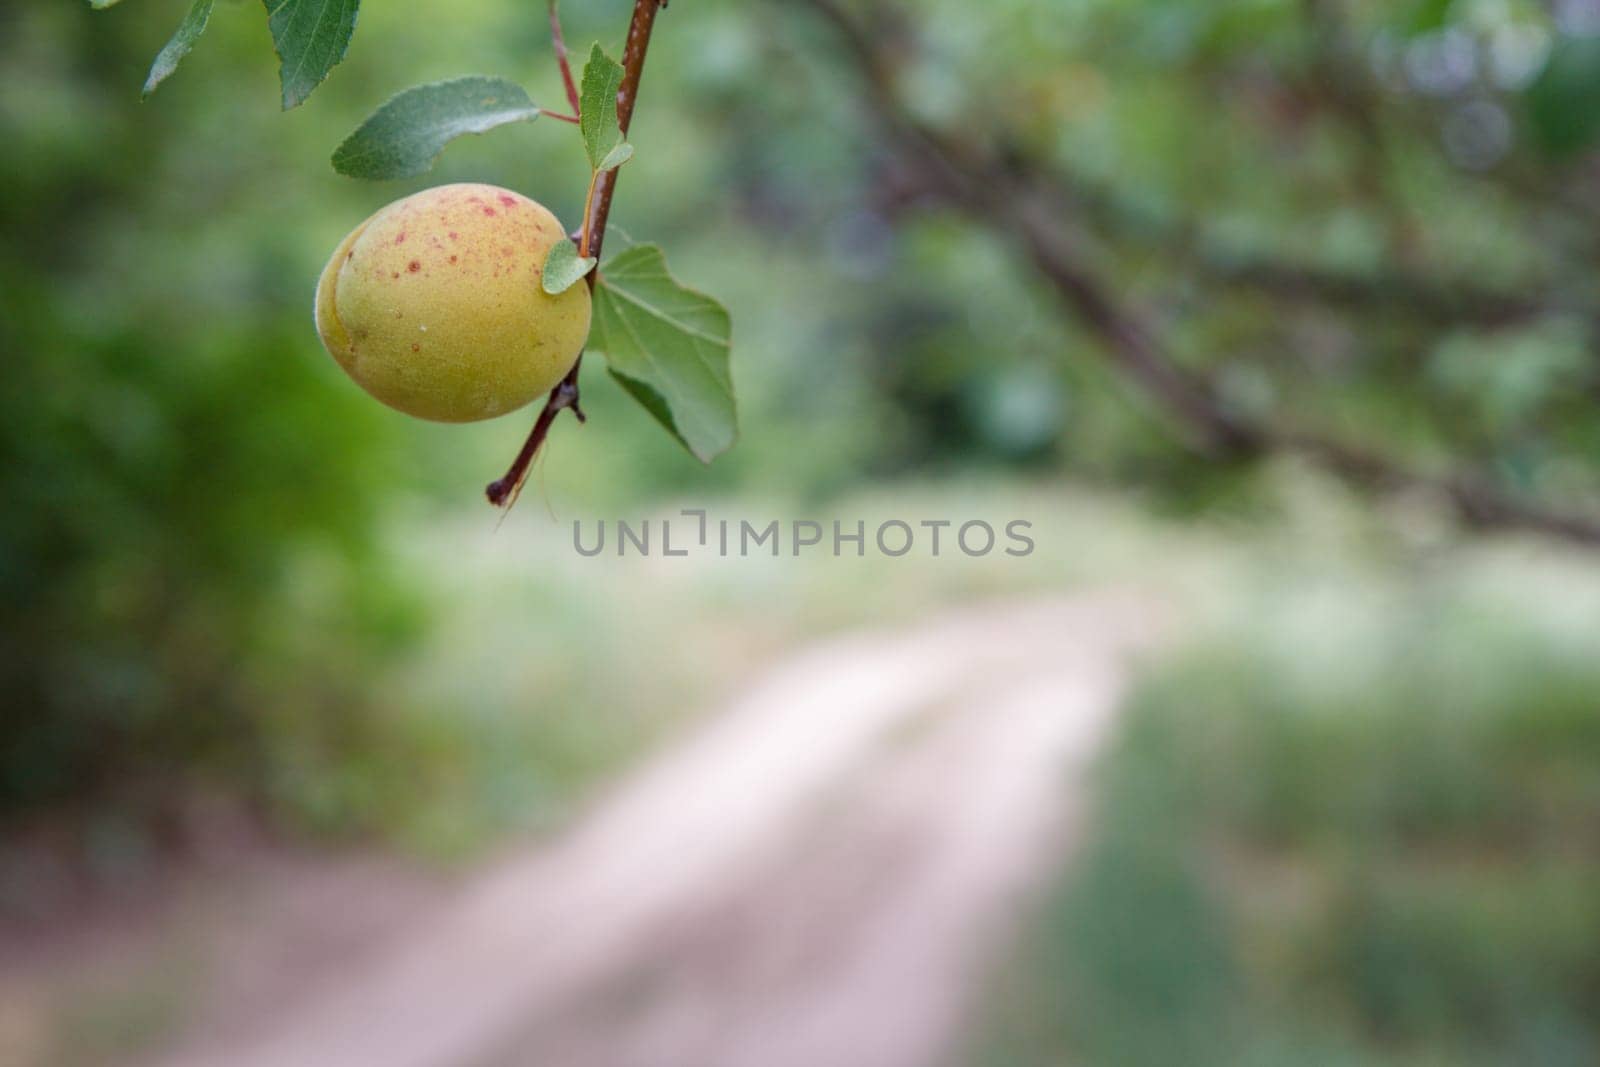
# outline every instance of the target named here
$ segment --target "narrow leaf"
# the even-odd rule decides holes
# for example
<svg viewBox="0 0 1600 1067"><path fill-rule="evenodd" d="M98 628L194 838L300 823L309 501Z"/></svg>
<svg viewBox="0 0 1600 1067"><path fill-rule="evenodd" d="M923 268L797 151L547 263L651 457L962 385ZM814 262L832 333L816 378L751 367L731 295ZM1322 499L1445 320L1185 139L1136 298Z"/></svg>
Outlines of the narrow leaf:
<svg viewBox="0 0 1600 1067"><path fill-rule="evenodd" d="M466 134L478 134L508 123L532 121L541 113L520 86L502 78L473 75L418 86L402 91L381 106L333 152L332 165L337 172L352 177L377 180L405 178L427 172L449 141Z"/></svg>
<svg viewBox="0 0 1600 1067"><path fill-rule="evenodd" d="M604 171L613 169L620 166L631 158L634 153L634 148L631 143L624 141L617 144L605 157L601 162L598 169Z"/></svg>
<svg viewBox="0 0 1600 1067"><path fill-rule="evenodd" d="M592 270L597 261L594 257L579 257L575 246L571 240L559 240L552 246L543 266L541 284L546 293L557 295L576 284Z"/></svg>
<svg viewBox="0 0 1600 1067"><path fill-rule="evenodd" d="M605 159L622 139L617 113L617 95L624 71L617 62L606 55L597 43L593 46L582 75L580 95L580 127L591 169L600 170Z"/></svg>
<svg viewBox="0 0 1600 1067"><path fill-rule="evenodd" d="M613 375L657 420L695 456L706 463L731 446L736 436L736 410L729 366L731 325L727 310L714 299L683 286L669 274L662 251L655 245L637 245L614 258L602 272L597 284L589 347L604 354Z"/></svg>
<svg viewBox="0 0 1600 1067"><path fill-rule="evenodd" d="M287 110L301 104L344 57L356 25L359 0L264 0L269 18L269 27L280 62L280 76L283 108Z"/></svg>
<svg viewBox="0 0 1600 1067"><path fill-rule="evenodd" d="M140 95L147 98L157 86L174 72L182 58L188 54L207 27L215 0L195 0L173 35L155 58Z"/></svg>

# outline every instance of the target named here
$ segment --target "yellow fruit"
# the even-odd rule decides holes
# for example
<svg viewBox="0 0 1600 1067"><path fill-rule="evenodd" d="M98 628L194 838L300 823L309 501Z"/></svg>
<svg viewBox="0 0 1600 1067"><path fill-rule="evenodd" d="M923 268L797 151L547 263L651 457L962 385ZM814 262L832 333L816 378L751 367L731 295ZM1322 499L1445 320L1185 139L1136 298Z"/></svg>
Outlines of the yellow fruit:
<svg viewBox="0 0 1600 1067"><path fill-rule="evenodd" d="M387 205L351 232L337 248L320 278L315 303L315 322L326 349L359 385L381 402L413 416L446 423L490 419L521 407L555 386L573 366L588 335L591 311L588 287L580 282L554 297L541 287L542 268L551 246L568 238L556 217L536 201L499 187L477 184L452 184L429 189Z"/></svg>

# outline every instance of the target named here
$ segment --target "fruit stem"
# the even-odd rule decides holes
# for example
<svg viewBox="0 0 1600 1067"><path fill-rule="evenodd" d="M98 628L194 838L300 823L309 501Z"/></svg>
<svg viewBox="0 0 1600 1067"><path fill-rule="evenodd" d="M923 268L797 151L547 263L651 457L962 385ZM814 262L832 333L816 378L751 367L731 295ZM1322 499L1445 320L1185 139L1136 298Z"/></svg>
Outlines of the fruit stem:
<svg viewBox="0 0 1600 1067"><path fill-rule="evenodd" d="M552 390L529 435L505 475L488 485L485 493L493 506L508 508L514 503L558 413L570 407L580 423L587 421L579 403L578 379L582 361L582 352L565 377ZM666 6L667 0L635 0L622 60L623 77L618 89L617 110L619 128L625 137L629 129L657 10ZM620 167L598 173L592 178L585 205L583 230L579 243L582 255L599 257ZM554 0L550 4L552 34L574 112L581 110L560 31ZM589 272L586 281L592 293L598 270Z"/></svg>
<svg viewBox="0 0 1600 1067"><path fill-rule="evenodd" d="M515 503L525 481L533 460L544 441L555 418L561 410L571 408L580 423L587 420L580 406L575 374L570 374L553 389L532 430L506 474L487 486L486 495L493 506L507 508Z"/></svg>

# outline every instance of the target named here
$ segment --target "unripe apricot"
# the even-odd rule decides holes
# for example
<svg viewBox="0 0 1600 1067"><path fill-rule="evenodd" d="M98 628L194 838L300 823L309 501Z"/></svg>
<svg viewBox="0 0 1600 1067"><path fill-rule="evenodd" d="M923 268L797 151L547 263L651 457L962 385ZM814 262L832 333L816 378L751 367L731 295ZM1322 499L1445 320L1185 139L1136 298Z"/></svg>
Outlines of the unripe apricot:
<svg viewBox="0 0 1600 1067"><path fill-rule="evenodd" d="M534 200L502 188L479 184L452 184L429 189L389 204L353 230L338 247L320 277L315 304L316 327L327 350L362 388L385 404L416 417L443 422L466 422L496 417L519 408L554 387L573 366L588 335L591 311L588 287L579 283L552 297L541 288L542 267L553 244L569 239L555 216Z"/></svg>

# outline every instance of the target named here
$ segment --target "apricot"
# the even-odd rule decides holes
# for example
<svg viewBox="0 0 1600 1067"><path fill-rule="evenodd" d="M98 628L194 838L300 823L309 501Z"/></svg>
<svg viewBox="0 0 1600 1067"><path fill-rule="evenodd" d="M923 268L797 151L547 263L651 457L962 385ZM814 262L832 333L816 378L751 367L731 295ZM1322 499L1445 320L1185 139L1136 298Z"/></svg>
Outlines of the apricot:
<svg viewBox="0 0 1600 1067"><path fill-rule="evenodd" d="M554 296L541 288L542 267L553 244L569 239L556 217L539 203L509 190L484 184L452 184L432 188L391 203L360 224L339 245L319 278L314 319L325 348L357 384L384 404L416 417L443 422L468 422L505 415L549 391L572 368L588 335L591 311L588 287L579 283Z"/></svg>

